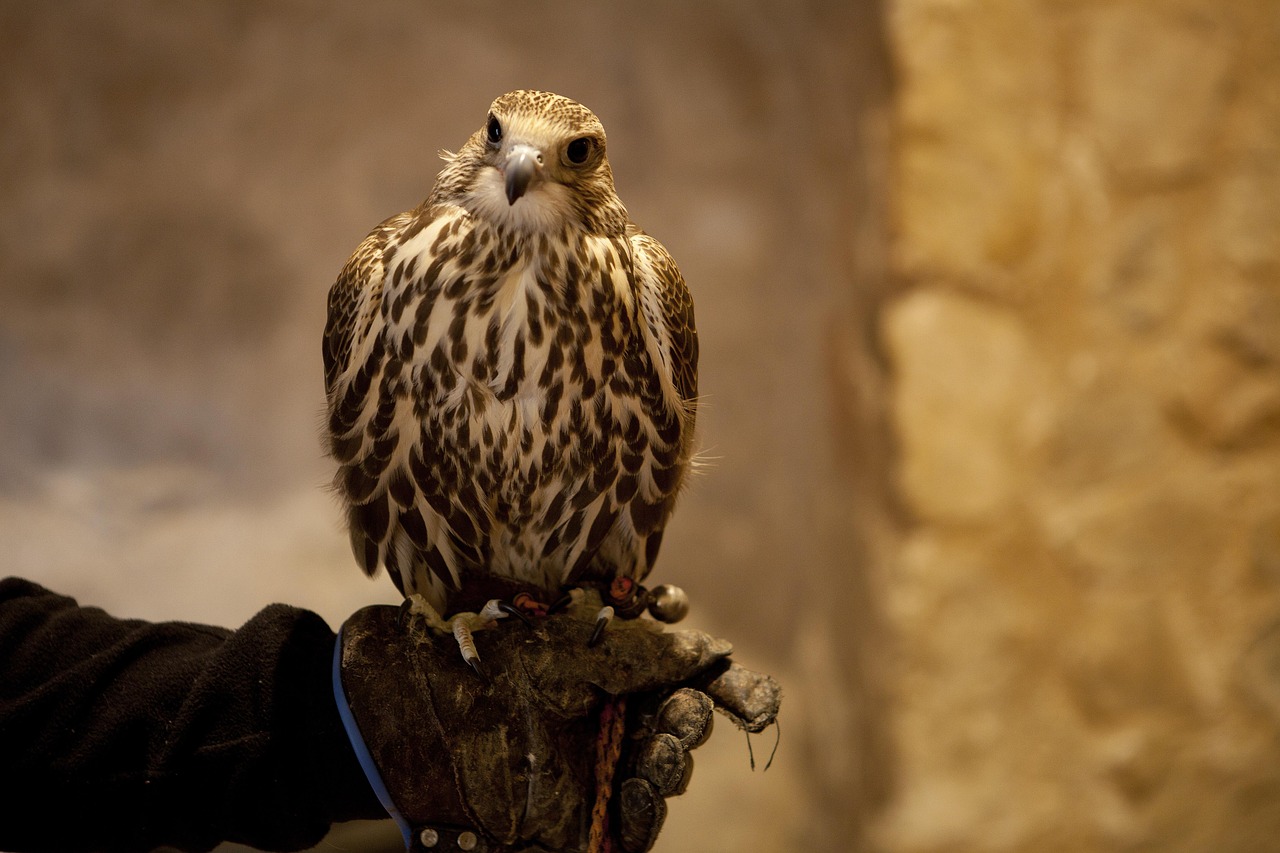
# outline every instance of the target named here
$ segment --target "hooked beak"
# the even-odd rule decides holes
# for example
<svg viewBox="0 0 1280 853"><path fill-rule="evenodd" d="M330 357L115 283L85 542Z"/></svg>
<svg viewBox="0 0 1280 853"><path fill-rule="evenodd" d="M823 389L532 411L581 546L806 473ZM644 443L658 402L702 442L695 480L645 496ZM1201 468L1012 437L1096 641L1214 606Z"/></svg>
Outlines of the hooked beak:
<svg viewBox="0 0 1280 853"><path fill-rule="evenodd" d="M505 178L505 190L510 206L523 196L536 175L542 170L542 154L535 148L521 143L513 146L507 157L502 170Z"/></svg>

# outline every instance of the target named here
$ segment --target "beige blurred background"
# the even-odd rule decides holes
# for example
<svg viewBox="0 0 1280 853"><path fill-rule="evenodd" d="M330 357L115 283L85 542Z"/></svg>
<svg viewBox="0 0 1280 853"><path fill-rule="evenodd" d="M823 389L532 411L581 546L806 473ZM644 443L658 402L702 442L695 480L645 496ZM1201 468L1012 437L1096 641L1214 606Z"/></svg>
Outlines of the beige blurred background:
<svg viewBox="0 0 1280 853"><path fill-rule="evenodd" d="M368 228L426 196L445 149L477 128L492 97L515 87L549 88L585 102L605 121L618 190L636 220L670 247L695 292L702 345L700 429L710 464L682 502L654 577L690 591L696 624L732 637L745 664L778 673L788 691L775 767L751 773L742 736L725 724L701 751L691 792L674 803L660 851L1260 851L1280 849L1280 50L1280 3L1268 0L718 2L336 4L117 2L0 3L0 537L12 572L122 615L236 625L276 599L318 610L334 626L359 605L396 598L387 580L366 581L350 559L320 449L320 340L327 286ZM361 849L392 836L348 828L321 849Z"/></svg>

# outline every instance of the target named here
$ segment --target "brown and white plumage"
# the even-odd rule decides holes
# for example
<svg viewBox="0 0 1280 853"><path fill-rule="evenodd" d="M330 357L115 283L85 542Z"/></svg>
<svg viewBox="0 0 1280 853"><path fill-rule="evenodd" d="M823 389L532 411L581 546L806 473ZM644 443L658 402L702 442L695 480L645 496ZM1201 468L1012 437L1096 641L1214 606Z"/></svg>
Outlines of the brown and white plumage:
<svg viewBox="0 0 1280 853"><path fill-rule="evenodd" d="M494 100L484 126L450 156L426 202L379 225L355 250L330 292L323 350L328 407L328 449L340 465L335 484L347 507L352 549L360 566L372 576L383 565L404 595L420 594L442 615L475 603L467 591L497 577L555 592L568 585L643 579L650 570L692 453L698 352L692 301L678 268L663 246L633 225L614 191L602 125L586 107L555 94L518 90Z"/></svg>

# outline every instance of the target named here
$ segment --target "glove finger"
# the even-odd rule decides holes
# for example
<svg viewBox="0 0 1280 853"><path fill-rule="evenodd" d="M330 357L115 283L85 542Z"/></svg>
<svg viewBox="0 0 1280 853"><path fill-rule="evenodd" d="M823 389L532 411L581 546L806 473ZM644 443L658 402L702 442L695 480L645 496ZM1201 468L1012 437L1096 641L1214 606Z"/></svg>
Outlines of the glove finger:
<svg viewBox="0 0 1280 853"><path fill-rule="evenodd" d="M752 733L758 733L774 722L778 716L782 696L780 684L771 676L754 672L729 661L725 661L710 669L695 681L695 686L710 696L718 709L727 716L740 728Z"/></svg>
<svg viewBox="0 0 1280 853"><path fill-rule="evenodd" d="M700 691L690 688L680 688L664 700L656 713L655 730L675 736L684 750L696 748L705 742L712 732L714 703L710 697Z"/></svg>
<svg viewBox="0 0 1280 853"><path fill-rule="evenodd" d="M666 632L641 629L611 631L599 648L600 655L594 659L593 672L585 678L612 695L653 690L685 682L704 672L731 653L733 647L728 641L716 638L702 631L688 630Z"/></svg>
<svg viewBox="0 0 1280 853"><path fill-rule="evenodd" d="M652 784L663 797L679 793L686 785L687 754L677 738L670 734L660 732L642 743L636 761L636 773Z"/></svg>
<svg viewBox="0 0 1280 853"><path fill-rule="evenodd" d="M731 653L732 645L700 631L663 631L653 629L651 622L623 623L608 630L599 644L591 648L587 643L591 628L590 624L567 614L547 618L539 627L537 636L522 644L519 652L531 682L537 685L547 701L570 716L585 714L596 702L594 687L612 695L652 691L686 681L704 672Z"/></svg>
<svg viewBox="0 0 1280 853"><path fill-rule="evenodd" d="M628 853L643 853L652 849L666 817L667 809L665 801L649 782L637 777L623 781L619 794L619 840L621 848Z"/></svg>

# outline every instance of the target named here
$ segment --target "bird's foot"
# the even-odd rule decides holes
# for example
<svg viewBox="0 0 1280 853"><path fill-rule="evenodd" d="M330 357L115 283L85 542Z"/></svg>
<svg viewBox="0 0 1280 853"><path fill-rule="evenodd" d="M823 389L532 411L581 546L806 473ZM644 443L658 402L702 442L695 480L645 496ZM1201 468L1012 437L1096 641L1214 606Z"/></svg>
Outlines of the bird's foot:
<svg viewBox="0 0 1280 853"><path fill-rule="evenodd" d="M579 618L589 618L593 623L593 628L587 642L588 647L594 647L600 643L608 626L615 616L615 607L603 600L599 590L591 587L577 587L572 589L548 608L548 613L555 613L566 609Z"/></svg>
<svg viewBox="0 0 1280 853"><path fill-rule="evenodd" d="M492 598L478 613L464 612L456 614L449 620L453 634L465 662L482 678L486 677L481 665L480 657L475 645L473 636L474 632L494 627L499 619L506 618L508 614L501 601Z"/></svg>
<svg viewBox="0 0 1280 853"><path fill-rule="evenodd" d="M402 628L412 617L417 617L423 620L429 628L439 633L447 633L451 632L451 627L436 609L419 593L410 593L400 605L397 621Z"/></svg>
<svg viewBox="0 0 1280 853"><path fill-rule="evenodd" d="M479 676L485 677L473 636L474 632L494 627L500 619L506 618L516 608L497 599L490 600L477 612L459 612L446 620L422 595L414 593L407 597L401 606L400 617L401 622L412 616L421 617L430 629L441 634L451 634L457 643L463 659ZM518 617L528 623L523 613L515 613Z"/></svg>
<svg viewBox="0 0 1280 853"><path fill-rule="evenodd" d="M577 618L593 623L587 643L589 648L598 645L615 619L621 619L626 624L656 630L662 630L655 623L637 618L647 611L658 623L674 623L684 618L689 609L688 596L678 587L664 584L649 591L630 578L623 576L614 579L608 587L601 588L594 586L574 587L545 610L549 615L566 610Z"/></svg>

